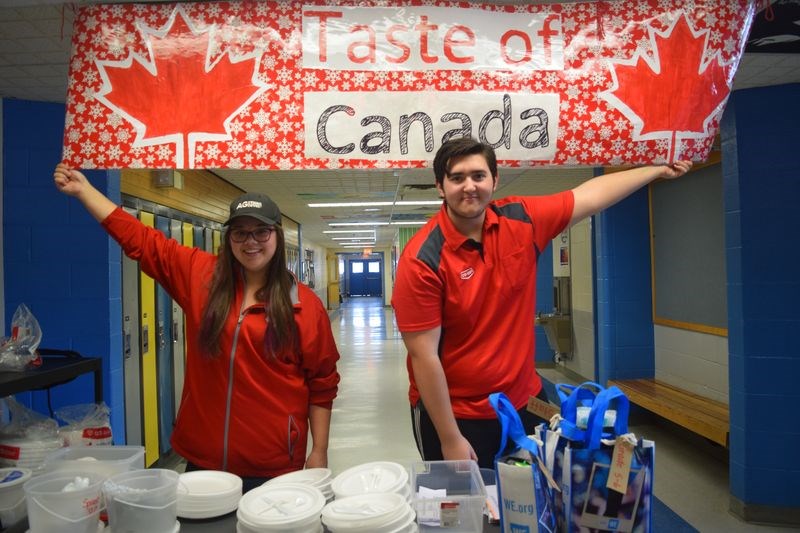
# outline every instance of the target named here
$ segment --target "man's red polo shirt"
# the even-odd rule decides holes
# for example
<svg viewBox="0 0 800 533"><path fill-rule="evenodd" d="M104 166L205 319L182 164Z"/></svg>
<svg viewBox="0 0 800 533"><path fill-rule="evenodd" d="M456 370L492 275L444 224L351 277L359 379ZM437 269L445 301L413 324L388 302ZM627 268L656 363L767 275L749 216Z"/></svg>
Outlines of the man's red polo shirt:
<svg viewBox="0 0 800 533"><path fill-rule="evenodd" d="M542 382L535 371L534 330L536 291L536 264L539 254L568 224L573 211L574 199L571 190L549 196L509 197L491 202L487 207L480 246L456 231L444 207L411 238L400 257L392 301L399 331L421 331L442 326L442 335L439 353L447 380L454 413L457 418L492 418L496 416L486 398L493 392L505 392L517 409L527 403L529 396L538 394ZM419 397L409 357L407 364L410 380L409 399L415 406Z"/></svg>

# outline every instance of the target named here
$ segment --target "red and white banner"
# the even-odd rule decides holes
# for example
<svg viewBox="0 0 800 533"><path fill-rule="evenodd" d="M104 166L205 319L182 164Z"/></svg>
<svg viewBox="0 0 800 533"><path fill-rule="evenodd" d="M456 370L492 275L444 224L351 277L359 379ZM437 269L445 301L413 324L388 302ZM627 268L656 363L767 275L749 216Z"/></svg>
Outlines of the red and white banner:
<svg viewBox="0 0 800 533"><path fill-rule="evenodd" d="M468 134L494 145L502 165L611 165L655 163L680 159L703 160L710 151L755 10L755 0L626 0L514 6L442 1L365 1L336 3L265 1L86 5L80 8L74 26L63 158L80 168L238 168L249 169L426 167L444 139Z"/></svg>

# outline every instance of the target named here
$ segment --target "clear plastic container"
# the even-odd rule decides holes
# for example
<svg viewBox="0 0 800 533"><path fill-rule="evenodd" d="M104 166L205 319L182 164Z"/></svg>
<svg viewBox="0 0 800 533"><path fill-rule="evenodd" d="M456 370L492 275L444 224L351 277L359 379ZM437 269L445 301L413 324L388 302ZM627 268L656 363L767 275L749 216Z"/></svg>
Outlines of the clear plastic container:
<svg viewBox="0 0 800 533"><path fill-rule="evenodd" d="M77 469L96 473L106 478L122 472L144 468L144 446L88 446L86 447L68 447L62 448L48 455L45 461L45 472L52 472L66 469L73 470Z"/></svg>
<svg viewBox="0 0 800 533"><path fill-rule="evenodd" d="M142 469L129 471L117 474L105 480L102 488L106 503L109 522L112 531L139 533L168 532L174 528L177 520L176 507L179 474L173 470L163 469Z"/></svg>
<svg viewBox="0 0 800 533"><path fill-rule="evenodd" d="M30 533L94 533L98 530L99 515L101 504L101 486L104 478L96 473L80 471L61 470L29 479L23 486L26 495L27 511Z"/></svg>
<svg viewBox="0 0 800 533"><path fill-rule="evenodd" d="M486 491L480 471L476 461L427 461L414 463L411 470L411 485L413 506L416 512L419 531L439 531L449 533L481 533L483 529L483 514L486 497Z"/></svg>
<svg viewBox="0 0 800 533"><path fill-rule="evenodd" d="M18 522L27 516L27 510L23 486L32 476L32 470L23 468L2 468L0 471L0 523L4 528Z"/></svg>

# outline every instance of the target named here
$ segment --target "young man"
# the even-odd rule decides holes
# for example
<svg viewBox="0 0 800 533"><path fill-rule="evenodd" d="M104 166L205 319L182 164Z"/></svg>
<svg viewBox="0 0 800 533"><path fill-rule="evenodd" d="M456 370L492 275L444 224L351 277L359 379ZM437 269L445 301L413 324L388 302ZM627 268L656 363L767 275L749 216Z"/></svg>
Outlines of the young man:
<svg viewBox="0 0 800 533"><path fill-rule="evenodd" d="M535 365L534 338L536 263L541 251L568 226L611 205L658 178L674 178L685 174L693 164L684 160L671 165L642 167L593 178L573 189L548 196L509 197L499 200L491 200L499 180L495 153L491 147L466 137L444 142L434 158L435 183L443 202L441 210L409 240L400 258L392 303L408 355L412 423L416 442L423 460L475 459L481 467L491 468L500 440L500 427L486 397L492 392L504 392L518 410L529 433L539 420L525 408L531 395L546 399Z"/></svg>

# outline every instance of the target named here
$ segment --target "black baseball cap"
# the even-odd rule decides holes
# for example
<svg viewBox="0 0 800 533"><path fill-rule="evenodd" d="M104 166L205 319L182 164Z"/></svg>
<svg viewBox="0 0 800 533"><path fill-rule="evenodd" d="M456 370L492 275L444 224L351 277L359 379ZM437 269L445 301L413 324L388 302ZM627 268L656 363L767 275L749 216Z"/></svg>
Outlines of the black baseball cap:
<svg viewBox="0 0 800 533"><path fill-rule="evenodd" d="M234 219L245 216L249 216L269 225L281 225L281 214L278 207L267 195L258 193L247 193L235 199L230 205L230 214L228 219L224 225L229 225Z"/></svg>

